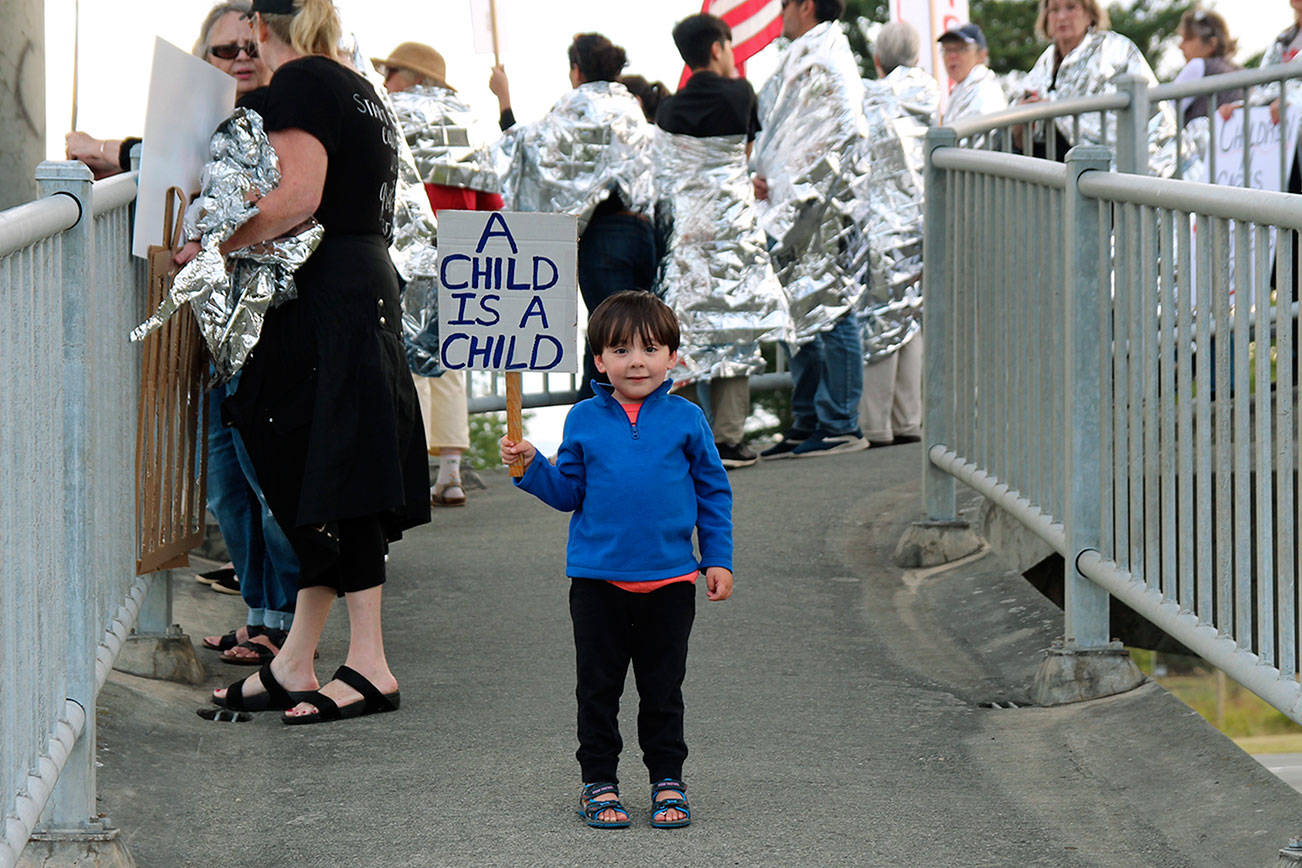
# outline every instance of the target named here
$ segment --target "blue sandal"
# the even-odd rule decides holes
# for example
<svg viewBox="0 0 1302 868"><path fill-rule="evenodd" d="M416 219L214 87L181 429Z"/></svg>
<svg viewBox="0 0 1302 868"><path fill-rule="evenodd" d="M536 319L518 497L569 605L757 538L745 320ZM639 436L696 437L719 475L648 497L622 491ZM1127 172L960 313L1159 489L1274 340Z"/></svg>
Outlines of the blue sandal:
<svg viewBox="0 0 1302 868"><path fill-rule="evenodd" d="M629 814L618 798L618 788L616 784L608 782L595 782L584 785L580 795L578 812L590 827L604 829L627 828L630 824ZM605 821L597 818L607 810L613 810L623 815L623 820ZM595 796L613 792L617 798L611 800L596 800Z"/></svg>
<svg viewBox="0 0 1302 868"><path fill-rule="evenodd" d="M652 827L665 829L686 827L692 822L690 805L685 797L685 786L681 780L665 779L653 784L651 795L652 800L651 823ZM665 813L673 808L686 815L680 819L671 821L661 819ZM667 797L663 799L657 800L656 796L665 791L679 792L681 797Z"/></svg>

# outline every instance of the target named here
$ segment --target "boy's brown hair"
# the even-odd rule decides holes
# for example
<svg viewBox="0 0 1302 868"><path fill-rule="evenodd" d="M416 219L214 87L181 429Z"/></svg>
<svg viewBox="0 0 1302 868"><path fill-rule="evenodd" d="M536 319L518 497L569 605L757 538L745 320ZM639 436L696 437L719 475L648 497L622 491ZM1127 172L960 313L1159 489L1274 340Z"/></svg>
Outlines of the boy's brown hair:
<svg viewBox="0 0 1302 868"><path fill-rule="evenodd" d="M599 355L608 347L629 343L636 334L644 344L656 344L666 346L672 352L676 352L680 343L680 331L678 322L672 310L653 293L639 290L617 292L606 299L592 312L588 325L588 341L593 355Z"/></svg>

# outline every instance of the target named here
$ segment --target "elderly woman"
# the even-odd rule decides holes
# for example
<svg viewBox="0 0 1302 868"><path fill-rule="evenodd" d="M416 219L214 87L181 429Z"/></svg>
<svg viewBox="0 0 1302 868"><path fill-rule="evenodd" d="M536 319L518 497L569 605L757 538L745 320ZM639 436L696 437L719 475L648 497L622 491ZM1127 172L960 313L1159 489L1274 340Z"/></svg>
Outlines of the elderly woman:
<svg viewBox="0 0 1302 868"><path fill-rule="evenodd" d="M381 630L381 601L387 546L406 529L429 520L428 469L418 407L403 348L397 274L388 255L399 154L391 116L370 83L335 57L342 29L331 0L253 0L253 22L260 55L274 74L262 104L264 125L280 162L281 184L258 202L259 211L221 246L224 253L277 237L315 216L326 231L321 244L295 275L298 297L270 311L235 393L222 407L245 441L272 511L291 540L301 564L296 617L278 656L251 678L212 695L216 705L253 711L279 709L286 724L307 724L395 710L399 703L398 685L386 659ZM347 657L328 683L319 687L312 660L334 597L346 599L350 636ZM186 262L198 248L193 242L176 256Z"/></svg>
<svg viewBox="0 0 1302 868"><path fill-rule="evenodd" d="M1007 99L996 77L986 64L988 60L988 47L982 29L973 22L950 28L938 38L941 48L943 61L947 74L954 84L939 118L940 123L951 124L959 120L1007 109Z"/></svg>
<svg viewBox="0 0 1302 868"><path fill-rule="evenodd" d="M1140 76L1151 86L1158 84L1155 75L1139 48L1126 37L1108 30L1109 20L1106 10L1095 0L1040 0L1035 34L1052 42L1033 66L1025 80L1026 94L1022 101L1061 100L1114 92L1121 76L1131 74ZM1056 141L1053 153L1060 161L1071 146L1084 143L1116 145L1115 120L1108 116L1105 129L1101 129L1098 113L1088 113L1079 117L1079 135L1072 116L1057 117L1052 128ZM1156 153L1174 134L1174 118L1169 108L1163 104L1149 120L1150 153ZM1150 169L1159 174L1169 174L1169 167L1154 164L1150 157ZM1049 148L1037 141L1034 151L1037 156L1045 156Z"/></svg>
<svg viewBox="0 0 1302 868"><path fill-rule="evenodd" d="M589 312L618 290L651 289L657 266L656 240L649 216L653 182L651 152L653 129L646 121L641 102L617 79L627 62L625 50L599 33L576 34L568 50L570 90L539 122L511 128L501 143L504 193L509 207L521 211L553 211L578 216L580 234L577 258L579 290ZM497 69L490 87L498 94L505 125L510 109L502 95L509 92L504 71ZM599 378L590 353L584 353L584 376L579 399L592 396L591 381Z"/></svg>
<svg viewBox="0 0 1302 868"><path fill-rule="evenodd" d="M249 0L236 0L215 4L204 20L192 53L235 79L237 99L265 85L271 76L258 56L257 47L245 16L249 8ZM84 162L92 171L97 179L130 170L130 148L141 141L138 137L119 140L101 140L79 131L72 131L65 136L67 158Z"/></svg>

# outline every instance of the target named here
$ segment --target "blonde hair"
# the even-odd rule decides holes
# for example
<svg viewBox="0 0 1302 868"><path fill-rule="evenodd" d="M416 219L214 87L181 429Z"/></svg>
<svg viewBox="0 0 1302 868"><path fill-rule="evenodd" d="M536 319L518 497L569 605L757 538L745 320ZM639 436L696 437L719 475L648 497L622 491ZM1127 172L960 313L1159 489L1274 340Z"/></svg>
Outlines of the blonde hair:
<svg viewBox="0 0 1302 868"><path fill-rule="evenodd" d="M294 0L295 13L291 14L260 14L271 33L299 54L316 55L337 59L343 31L337 12L331 0Z"/></svg>
<svg viewBox="0 0 1302 868"><path fill-rule="evenodd" d="M1073 0L1082 7L1091 20L1091 26L1097 30L1108 30L1110 26L1110 19L1106 9L1095 0ZM1034 30L1036 36L1042 40L1052 41L1047 29L1048 6L1053 0L1040 0L1038 12Z"/></svg>

